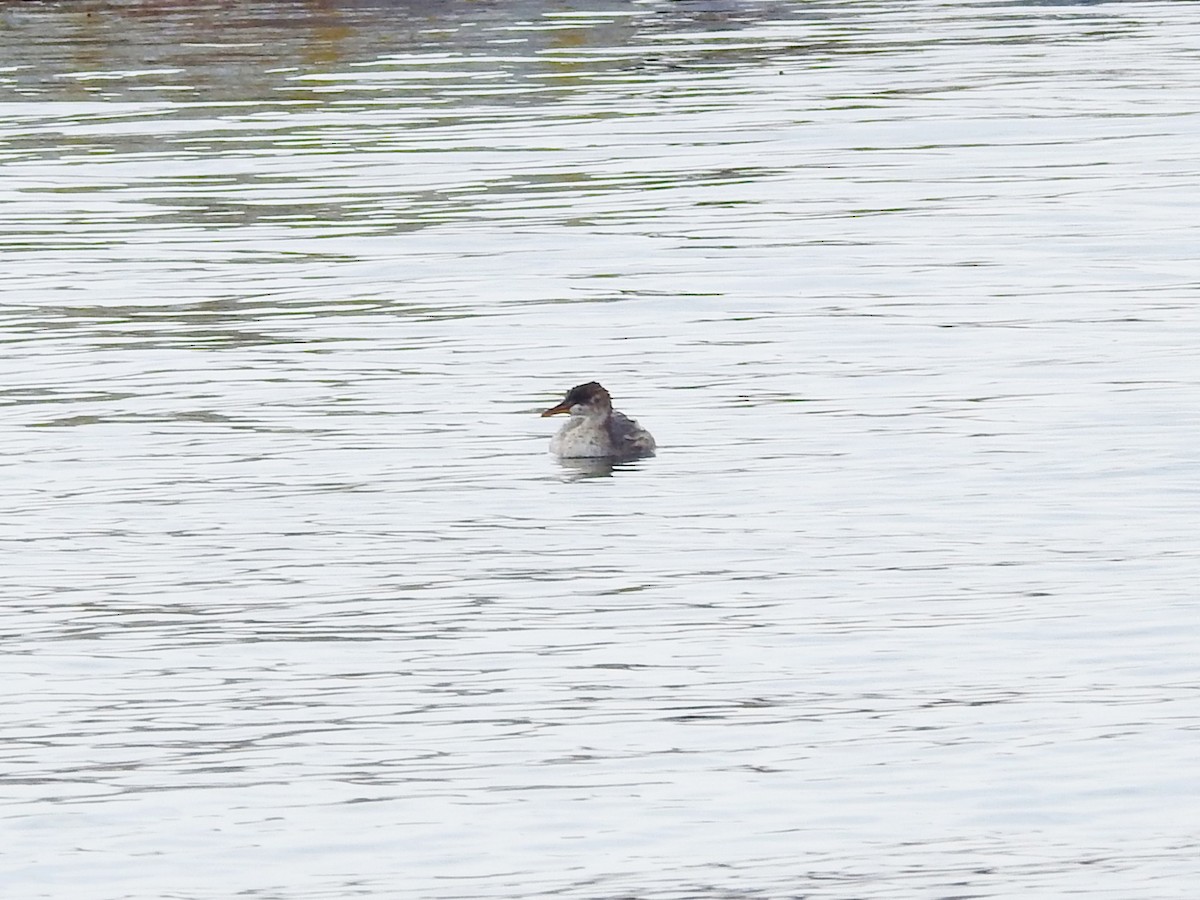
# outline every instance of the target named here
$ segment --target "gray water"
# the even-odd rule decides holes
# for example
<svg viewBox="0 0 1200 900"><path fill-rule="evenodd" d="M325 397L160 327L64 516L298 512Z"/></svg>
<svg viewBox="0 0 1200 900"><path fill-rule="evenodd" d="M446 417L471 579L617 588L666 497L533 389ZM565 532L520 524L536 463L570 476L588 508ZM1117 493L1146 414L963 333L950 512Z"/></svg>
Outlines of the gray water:
<svg viewBox="0 0 1200 900"><path fill-rule="evenodd" d="M0 881L5 898L226 900L230 898L1194 898L1200 878L1197 501L1200 497L1200 10L1192 3L666 2L85 2L0 5L0 479L0 685ZM556 421L537 417L572 385L596 378L659 439L658 457L613 468L563 465L546 453Z"/></svg>

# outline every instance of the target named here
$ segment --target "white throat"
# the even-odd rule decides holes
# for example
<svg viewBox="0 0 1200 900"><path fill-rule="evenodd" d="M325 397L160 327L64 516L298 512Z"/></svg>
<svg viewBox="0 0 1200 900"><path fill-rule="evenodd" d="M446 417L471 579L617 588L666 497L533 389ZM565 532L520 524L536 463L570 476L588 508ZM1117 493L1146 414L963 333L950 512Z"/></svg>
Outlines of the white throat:
<svg viewBox="0 0 1200 900"><path fill-rule="evenodd" d="M579 418L587 420L603 420L608 414L608 410L601 407L590 404L575 404L570 409L570 416L573 418Z"/></svg>

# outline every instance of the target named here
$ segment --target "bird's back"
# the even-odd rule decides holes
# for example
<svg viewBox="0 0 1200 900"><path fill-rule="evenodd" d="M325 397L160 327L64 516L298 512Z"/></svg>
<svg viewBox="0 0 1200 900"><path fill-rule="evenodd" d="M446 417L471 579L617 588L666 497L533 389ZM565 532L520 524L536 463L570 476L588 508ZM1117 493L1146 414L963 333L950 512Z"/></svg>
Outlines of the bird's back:
<svg viewBox="0 0 1200 900"><path fill-rule="evenodd" d="M608 420L608 430L615 456L628 458L653 455L656 448L655 440L650 433L633 419L618 411L613 411Z"/></svg>

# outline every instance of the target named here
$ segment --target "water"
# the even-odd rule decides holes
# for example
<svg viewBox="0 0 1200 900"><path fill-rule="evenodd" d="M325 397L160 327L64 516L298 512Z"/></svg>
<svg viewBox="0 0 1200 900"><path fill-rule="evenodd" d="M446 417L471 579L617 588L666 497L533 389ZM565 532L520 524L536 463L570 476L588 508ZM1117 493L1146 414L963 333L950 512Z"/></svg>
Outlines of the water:
<svg viewBox="0 0 1200 900"><path fill-rule="evenodd" d="M1196 8L1184 3L619 2L264 3L23 3L0 6L2 537L5 714L0 724L4 896L27 898L705 898L1192 897L1200 874L1195 517L1200 442L1195 187L1200 176ZM556 463L545 451L554 423L536 416L573 384L597 378L657 436L658 458L600 471Z"/></svg>

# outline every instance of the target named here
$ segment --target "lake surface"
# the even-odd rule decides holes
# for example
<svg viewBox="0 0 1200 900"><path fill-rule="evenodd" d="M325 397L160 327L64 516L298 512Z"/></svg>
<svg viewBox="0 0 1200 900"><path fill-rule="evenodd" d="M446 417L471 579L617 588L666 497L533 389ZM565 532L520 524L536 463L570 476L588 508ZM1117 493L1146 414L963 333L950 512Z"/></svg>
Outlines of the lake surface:
<svg viewBox="0 0 1200 900"><path fill-rule="evenodd" d="M0 479L1 880L5 897L104 900L451 898L1193 898L1200 882L1200 709L1197 518L1200 501L1200 8L1188 3L666 2L80 2L0 4ZM659 439L658 457L613 468L564 465L546 454L557 421L537 417L571 386L596 378Z"/></svg>

